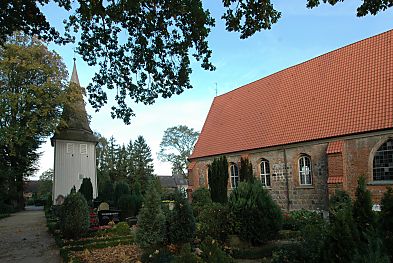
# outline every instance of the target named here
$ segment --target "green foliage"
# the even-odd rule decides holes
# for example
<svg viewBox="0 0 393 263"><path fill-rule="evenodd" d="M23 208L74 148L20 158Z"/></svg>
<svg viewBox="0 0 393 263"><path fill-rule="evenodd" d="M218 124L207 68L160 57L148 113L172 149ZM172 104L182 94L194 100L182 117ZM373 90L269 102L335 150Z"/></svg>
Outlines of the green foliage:
<svg viewBox="0 0 393 263"><path fill-rule="evenodd" d="M344 191L340 190L337 190L334 195L330 198L329 203L329 216L331 221L333 221L336 216L337 212L348 207L352 207L352 201L348 193Z"/></svg>
<svg viewBox="0 0 393 263"><path fill-rule="evenodd" d="M212 263L229 263L234 262L232 258L222 250L218 242L215 240L209 237L208 237L201 243L200 248L202 251L202 253L201 258L205 261L203 262Z"/></svg>
<svg viewBox="0 0 393 263"><path fill-rule="evenodd" d="M271 263L303 263L308 262L303 258L304 253L303 249L299 243L292 243L290 244L282 247L273 252Z"/></svg>
<svg viewBox="0 0 393 263"><path fill-rule="evenodd" d="M196 253L193 253L191 247L189 243L185 243L181 248L179 254L174 257L172 261L171 259L171 263L185 263L183 262L192 263L203 263L203 260L199 257L194 254Z"/></svg>
<svg viewBox="0 0 393 263"><path fill-rule="evenodd" d="M69 238L80 238L83 234L87 232L89 225L89 209L86 201L82 194L78 193L70 193L65 199L62 207L62 211L60 219L60 228L64 237Z"/></svg>
<svg viewBox="0 0 393 263"><path fill-rule="evenodd" d="M83 195L86 200L88 204L92 204L91 203L93 199L93 187L90 178L83 178L82 184L81 185L78 191L79 192Z"/></svg>
<svg viewBox="0 0 393 263"><path fill-rule="evenodd" d="M119 206L119 202L120 198L124 195L128 195L130 194L130 190L129 186L126 182L122 181L120 181L115 183L114 196L115 205L118 206Z"/></svg>
<svg viewBox="0 0 393 263"><path fill-rule="evenodd" d="M240 237L240 238L253 244L261 244L276 237L282 225L282 214L280 209L260 182L251 183L249 182L241 182L237 188L232 192L229 201L229 207L234 217L234 220L239 224L237 229L233 229Z"/></svg>
<svg viewBox="0 0 393 263"><path fill-rule="evenodd" d="M161 161L166 162L170 162L172 165L172 175L176 175L180 174L187 177L186 169L188 163L187 159L191 154L194 145L200 133L191 128L184 125L180 125L173 127L169 128L164 131L164 135L160 144L160 152L158 153L158 157Z"/></svg>
<svg viewBox="0 0 393 263"><path fill-rule="evenodd" d="M0 214L9 214L15 212L15 211L12 205L6 204L0 201Z"/></svg>
<svg viewBox="0 0 393 263"><path fill-rule="evenodd" d="M363 233L374 229L375 225L375 216L372 210L372 204L371 195L370 191L366 189L366 181L364 177L360 177L358 180L358 186L355 194L356 198L353 207L353 214L354 220L357 225L359 230Z"/></svg>
<svg viewBox="0 0 393 263"><path fill-rule="evenodd" d="M356 225L353 219L352 210L352 206L347 197L341 192L339 192L340 197L333 196L330 203L334 205L330 211L330 223L329 232L326 239L326 246L324 250L325 254L324 257L327 262L350 262L353 256L356 252L357 245L359 244L359 235L357 231ZM341 203L336 200L341 200Z"/></svg>
<svg viewBox="0 0 393 263"><path fill-rule="evenodd" d="M197 237L203 239L208 236L209 236L216 240L223 242L226 240L228 232L230 231L229 227L230 223L229 214L229 210L227 206L219 203L211 203L204 206L197 218L198 221L197 226Z"/></svg>
<svg viewBox="0 0 393 263"><path fill-rule="evenodd" d="M110 233L112 233L116 235L117 236L122 236L129 235L131 234L131 230L127 222L119 222L119 223L114 226L114 227L110 229Z"/></svg>
<svg viewBox="0 0 393 263"><path fill-rule="evenodd" d="M177 191L176 193L174 209L169 213L169 217L167 220L167 235L169 243L176 244L183 244L189 242L194 238L195 230L195 219L190 205L185 197L181 193Z"/></svg>
<svg viewBox="0 0 393 263"><path fill-rule="evenodd" d="M44 141L43 139L53 133L60 119L62 105L67 102L64 91L66 84L67 72L60 56L54 52L48 50L45 44L34 38L17 33L13 35L0 45L0 167L0 199L17 205L20 210L24 206L23 191L24 178L31 175L35 172L35 165L39 156L37 150Z"/></svg>
<svg viewBox="0 0 393 263"><path fill-rule="evenodd" d="M357 263L368 263L372 262L379 263L387 263L391 262L385 251L385 248L382 240L375 231L369 231L366 235L366 245L365 249L358 249L356 254L354 255L353 260L352 262Z"/></svg>
<svg viewBox="0 0 393 263"><path fill-rule="evenodd" d="M199 217L198 216L205 206L209 205L213 202L212 201L209 189L203 188L199 188L192 192L192 206L193 212L195 217Z"/></svg>
<svg viewBox="0 0 393 263"><path fill-rule="evenodd" d="M389 253L390 258L393 259L393 189L389 187L385 193L381 201L381 208L380 219L381 231L383 234L383 240L386 247L386 249Z"/></svg>
<svg viewBox="0 0 393 263"><path fill-rule="evenodd" d="M313 224L322 220L322 215L318 212L301 209L302 210L298 210L292 211L284 217L284 223L283 228L291 230L296 230L294 231L300 230L305 226L311 224Z"/></svg>
<svg viewBox="0 0 393 263"><path fill-rule="evenodd" d="M138 216L138 220L136 232L136 240L138 244L142 247L147 247L159 245L163 242L165 235L165 217L161 208L161 200L159 192L156 187L155 183L151 182L147 190L144 201L143 205Z"/></svg>
<svg viewBox="0 0 393 263"><path fill-rule="evenodd" d="M121 210L121 214L124 220L127 217L132 217L137 215L141 207L142 203L142 198L140 195L132 194L126 194L121 196L118 203L119 203L119 209Z"/></svg>
<svg viewBox="0 0 393 263"><path fill-rule="evenodd" d="M228 164L227 160L225 156L221 156L220 158L214 158L213 162L209 165L208 170L208 178L212 202L226 203L228 199L227 192L228 176L229 178L228 169Z"/></svg>
<svg viewBox="0 0 393 263"><path fill-rule="evenodd" d="M38 197L43 199L48 196L52 194L52 190L53 174L53 169L47 169L49 170L45 171L40 175L38 183Z"/></svg>
<svg viewBox="0 0 393 263"><path fill-rule="evenodd" d="M102 190L99 194L99 199L103 201L109 202L114 200L114 188L112 182L109 180L108 180L103 184L103 188Z"/></svg>
<svg viewBox="0 0 393 263"><path fill-rule="evenodd" d="M141 185L141 193L144 194L149 183L149 182L153 176L153 170L154 172L153 164L153 160L150 147L147 144L143 136L138 136L137 140L134 142L133 147L132 156L131 154L133 169L133 174L131 174L131 180L133 184L138 183Z"/></svg>
<svg viewBox="0 0 393 263"><path fill-rule="evenodd" d="M245 181L249 182L253 182L255 178L254 178L252 165L247 158L243 159L242 157L241 159L241 163L239 173L239 178L241 182Z"/></svg>

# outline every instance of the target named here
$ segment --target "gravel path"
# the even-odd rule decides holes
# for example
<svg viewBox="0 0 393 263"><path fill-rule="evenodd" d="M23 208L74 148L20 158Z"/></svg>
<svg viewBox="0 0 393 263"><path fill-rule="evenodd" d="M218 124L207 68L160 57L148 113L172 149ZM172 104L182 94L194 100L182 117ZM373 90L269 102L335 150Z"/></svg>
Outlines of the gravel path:
<svg viewBox="0 0 393 263"><path fill-rule="evenodd" d="M59 251L54 240L47 231L46 221L42 207L26 207L26 211L16 213L7 218L0 220L0 262L5 263L13 262L32 263L61 263L62 261L59 255Z"/></svg>

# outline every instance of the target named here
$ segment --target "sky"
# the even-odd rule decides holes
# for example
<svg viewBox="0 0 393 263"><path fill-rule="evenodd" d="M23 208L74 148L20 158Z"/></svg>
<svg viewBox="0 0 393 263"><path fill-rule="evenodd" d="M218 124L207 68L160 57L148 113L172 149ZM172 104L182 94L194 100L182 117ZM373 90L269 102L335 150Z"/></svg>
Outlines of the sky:
<svg viewBox="0 0 393 263"><path fill-rule="evenodd" d="M111 118L110 111L111 101L97 113L87 103L86 108L91 118L90 128L108 138L113 136L119 144L127 144L130 140L134 141L139 135L143 136L151 149L154 160L155 175L171 175L171 164L158 161L157 155L162 137L167 128L179 125L186 125L198 131L202 129L204 122L216 93L220 95L254 81L269 75L339 48L386 31L393 29L393 9L378 13L376 16L356 17L356 9L362 2L358 0L346 1L333 6L322 4L318 7L313 9L306 9L306 0L282 0L272 1L276 9L282 12L282 18L269 30L260 32L245 40L239 38L240 33L226 32L224 23L220 18L224 12L221 0L203 0L204 8L209 9L212 15L216 20L216 25L212 30L208 38L210 47L213 51L212 62L216 67L215 71L204 71L198 63L192 63L193 72L190 77L193 88L169 99L159 99L152 105L137 104L132 106L136 115L131 121L131 125L125 125L122 120ZM40 149L42 155L39 161L39 169L35 177L53 166L54 153L48 137L46 142ZM90 67L76 54L76 63L81 86L85 87L90 83L96 68ZM55 51L61 55L71 75L75 45L59 46L50 43L49 48ZM59 28L67 13L49 4L42 9L52 24Z"/></svg>

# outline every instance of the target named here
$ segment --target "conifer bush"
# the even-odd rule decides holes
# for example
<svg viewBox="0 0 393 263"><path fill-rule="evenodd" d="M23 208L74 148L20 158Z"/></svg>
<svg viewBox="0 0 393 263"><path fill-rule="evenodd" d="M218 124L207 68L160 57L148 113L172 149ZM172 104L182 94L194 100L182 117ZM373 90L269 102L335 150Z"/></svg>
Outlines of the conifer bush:
<svg viewBox="0 0 393 263"><path fill-rule="evenodd" d="M69 238L77 238L81 237L85 233L86 233L89 227L89 210L87 202L83 195L79 193L70 193L65 199L61 209L60 226L61 231L64 237Z"/></svg>
<svg viewBox="0 0 393 263"><path fill-rule="evenodd" d="M227 192L228 179L229 175L228 170L228 163L226 158L227 157L223 156L219 158L214 158L213 162L209 165L208 170L208 179L210 188L211 198L213 202L227 203L228 199Z"/></svg>
<svg viewBox="0 0 393 263"><path fill-rule="evenodd" d="M118 201L119 205L118 204L120 211L121 209L123 219L127 217L133 217L137 215L142 204L142 197L135 194L130 194L126 195L122 195Z"/></svg>
<svg viewBox="0 0 393 263"><path fill-rule="evenodd" d="M227 206L219 203L211 203L204 206L202 210L201 210L197 219L198 220L197 227L197 237L203 239L208 236L209 236L216 240L223 242L226 240L228 232L230 231L230 219L229 210Z"/></svg>
<svg viewBox="0 0 393 263"><path fill-rule="evenodd" d="M255 178L254 178L252 165L247 158L241 158L241 161L239 173L239 178L241 182L246 181L248 181L253 182Z"/></svg>
<svg viewBox="0 0 393 263"><path fill-rule="evenodd" d="M119 199L124 195L129 195L130 193L130 188L128 184L126 182L122 181L119 181L115 183L114 192L114 198L115 204L118 208L119 206Z"/></svg>
<svg viewBox="0 0 393 263"><path fill-rule="evenodd" d="M229 200L229 207L238 225L237 229L233 229L240 237L240 238L253 244L260 244L272 239L278 235L278 232L281 228L283 219L281 210L277 204L272 199L267 191L260 182L250 183L252 182L241 182L237 188L231 193Z"/></svg>
<svg viewBox="0 0 393 263"><path fill-rule="evenodd" d="M355 194L356 198L353 207L353 214L354 220L358 227L359 231L364 234L368 231L373 231L375 226L375 216L372 210L372 204L371 195L370 191L366 189L366 181L363 176L358 179L358 186Z"/></svg>
<svg viewBox="0 0 393 263"><path fill-rule="evenodd" d="M156 246L162 243L164 239L165 235L165 217L161 207L161 199L160 194L155 183L151 181L148 187L143 204L143 205L138 216L138 220L136 232L136 240L138 244L142 247L149 247Z"/></svg>
<svg viewBox="0 0 393 263"><path fill-rule="evenodd" d="M199 188L193 192L192 195L192 204L191 204L195 218L196 217L197 219L200 213L204 208L204 207L209 205L212 204L212 201L209 189L203 188Z"/></svg>
<svg viewBox="0 0 393 263"><path fill-rule="evenodd" d="M392 261L393 257L393 189L389 187L387 191L385 192L383 197L381 201L381 208L380 219L381 231L383 234L383 240L386 248Z"/></svg>
<svg viewBox="0 0 393 263"><path fill-rule="evenodd" d="M104 202L110 202L110 203L114 201L114 189L113 184L110 180L106 180L103 185L103 189L101 189L99 195L99 199Z"/></svg>
<svg viewBox="0 0 393 263"><path fill-rule="evenodd" d="M180 192L176 191L175 202L174 209L169 213L169 217L167 221L167 228L168 230L167 235L169 243L176 244L181 244L189 242L194 238L195 230L195 218L192 210L190 205L187 200Z"/></svg>
<svg viewBox="0 0 393 263"><path fill-rule="evenodd" d="M83 178L82 184L81 185L78 191L79 192L84 196L88 204L92 204L91 203L93 199L93 187L90 178Z"/></svg>

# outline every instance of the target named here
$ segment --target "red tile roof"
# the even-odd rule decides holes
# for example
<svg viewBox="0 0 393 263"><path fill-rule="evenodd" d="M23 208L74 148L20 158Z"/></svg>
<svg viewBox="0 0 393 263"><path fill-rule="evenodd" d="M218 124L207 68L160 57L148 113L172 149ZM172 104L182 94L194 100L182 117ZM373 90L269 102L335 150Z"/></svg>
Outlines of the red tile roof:
<svg viewBox="0 0 393 263"><path fill-rule="evenodd" d="M326 183L330 184L339 183L343 183L343 177L341 176L339 177L328 177L328 182Z"/></svg>
<svg viewBox="0 0 393 263"><path fill-rule="evenodd" d="M345 135L389 128L393 128L393 30L381 34L355 43L286 69L251 83L215 98L212 104L200 136L190 159L195 158L253 149Z"/></svg>
<svg viewBox="0 0 393 263"><path fill-rule="evenodd" d="M327 154L341 153L343 150L343 141L332 141L334 142L329 142L328 147L326 151Z"/></svg>

